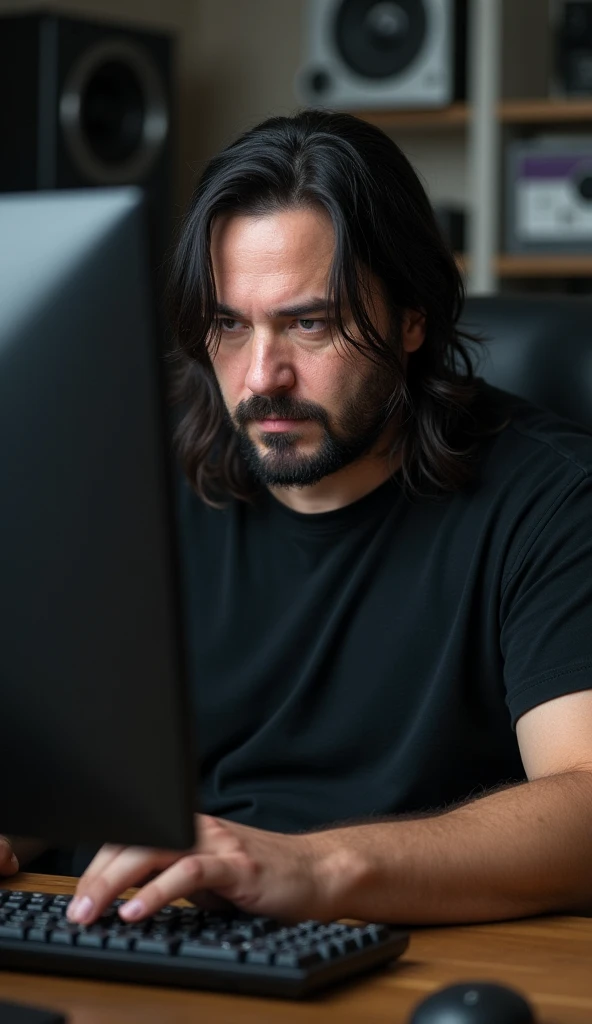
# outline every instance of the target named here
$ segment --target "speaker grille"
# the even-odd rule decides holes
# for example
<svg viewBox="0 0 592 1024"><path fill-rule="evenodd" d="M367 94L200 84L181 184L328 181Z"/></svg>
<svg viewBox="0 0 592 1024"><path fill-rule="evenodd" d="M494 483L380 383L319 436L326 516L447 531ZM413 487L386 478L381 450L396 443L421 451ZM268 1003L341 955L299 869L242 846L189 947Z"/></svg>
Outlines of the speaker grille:
<svg viewBox="0 0 592 1024"><path fill-rule="evenodd" d="M400 73L414 61L424 44L426 32L426 15L422 0L343 0L337 14L335 29L335 39L337 48L345 64L359 75L368 78L383 78Z"/></svg>
<svg viewBox="0 0 592 1024"><path fill-rule="evenodd" d="M106 39L85 50L72 67L63 86L59 107L60 124L72 160L89 181L98 184L120 184L139 182L147 176L164 147L169 130L168 106L161 77L150 55L139 43L114 37Z"/></svg>

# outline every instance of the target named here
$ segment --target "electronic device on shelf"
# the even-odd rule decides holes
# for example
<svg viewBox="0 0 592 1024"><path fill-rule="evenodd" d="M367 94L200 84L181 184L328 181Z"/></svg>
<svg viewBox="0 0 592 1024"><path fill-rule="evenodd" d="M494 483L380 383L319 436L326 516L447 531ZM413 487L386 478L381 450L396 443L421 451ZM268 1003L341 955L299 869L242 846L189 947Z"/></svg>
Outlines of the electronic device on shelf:
<svg viewBox="0 0 592 1024"><path fill-rule="evenodd" d="M309 0L306 10L306 54L295 80L295 89L299 100L309 105L351 110L360 109L441 107L463 98L466 91L466 0L338 0Z"/></svg>
<svg viewBox="0 0 592 1024"><path fill-rule="evenodd" d="M556 135L511 142L507 148L506 195L506 249L511 252L563 253L592 251L592 135Z"/></svg>
<svg viewBox="0 0 592 1024"><path fill-rule="evenodd" d="M570 96L592 96L592 0L550 0L550 16L553 38L552 90L555 94Z"/></svg>

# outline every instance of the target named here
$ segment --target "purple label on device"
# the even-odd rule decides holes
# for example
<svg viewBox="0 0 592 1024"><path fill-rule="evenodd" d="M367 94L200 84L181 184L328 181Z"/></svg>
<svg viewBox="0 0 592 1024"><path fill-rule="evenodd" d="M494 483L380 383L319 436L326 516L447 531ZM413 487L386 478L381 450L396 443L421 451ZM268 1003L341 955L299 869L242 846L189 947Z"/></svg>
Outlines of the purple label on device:
<svg viewBox="0 0 592 1024"><path fill-rule="evenodd" d="M566 178L581 164L588 165L592 164L592 152L589 156L532 156L524 158L521 162L520 178Z"/></svg>

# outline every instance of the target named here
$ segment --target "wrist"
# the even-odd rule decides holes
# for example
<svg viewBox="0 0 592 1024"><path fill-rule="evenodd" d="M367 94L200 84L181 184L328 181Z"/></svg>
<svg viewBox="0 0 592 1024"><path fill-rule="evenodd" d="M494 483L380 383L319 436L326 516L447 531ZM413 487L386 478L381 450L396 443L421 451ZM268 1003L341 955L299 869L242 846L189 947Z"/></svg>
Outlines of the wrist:
<svg viewBox="0 0 592 1024"><path fill-rule="evenodd" d="M314 915L319 919L328 921L346 917L363 919L368 916L362 911L373 889L376 870L371 851L367 844L356 844L352 829L335 829L308 834L305 838L309 841L310 859L316 896L319 912Z"/></svg>

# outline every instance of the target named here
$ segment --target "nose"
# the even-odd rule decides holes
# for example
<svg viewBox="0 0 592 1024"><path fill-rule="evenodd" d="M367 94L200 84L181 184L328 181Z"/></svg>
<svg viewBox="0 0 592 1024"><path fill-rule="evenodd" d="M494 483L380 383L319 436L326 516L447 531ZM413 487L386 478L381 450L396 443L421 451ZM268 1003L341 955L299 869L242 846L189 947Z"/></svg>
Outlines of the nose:
<svg viewBox="0 0 592 1024"><path fill-rule="evenodd" d="M294 385L296 378L290 355L289 343L266 330L258 331L254 330L250 345L250 357L245 379L245 385L255 395L269 395L278 391L289 391Z"/></svg>

